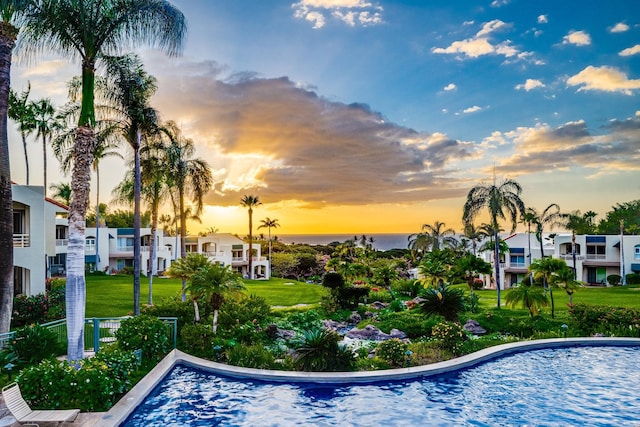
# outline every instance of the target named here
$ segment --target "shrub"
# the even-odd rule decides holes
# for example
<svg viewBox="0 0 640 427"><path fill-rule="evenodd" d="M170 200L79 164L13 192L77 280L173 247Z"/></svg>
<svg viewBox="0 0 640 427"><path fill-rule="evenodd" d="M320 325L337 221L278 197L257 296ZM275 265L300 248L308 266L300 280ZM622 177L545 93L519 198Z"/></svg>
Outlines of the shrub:
<svg viewBox="0 0 640 427"><path fill-rule="evenodd" d="M629 328L629 325L640 329L640 310L629 308L622 308L606 306L597 306L580 303L573 305L570 309L570 313L572 320L572 327L576 329L579 334L588 335L599 333L610 335L613 334L620 336L622 332L629 331L627 336L637 336L637 332Z"/></svg>
<svg viewBox="0 0 640 427"><path fill-rule="evenodd" d="M239 295L238 297L226 299L222 305L219 312L218 324L220 329L227 330L240 324L244 324L249 322L253 322L258 325L264 324L271 312L271 308L265 298L253 295L248 296L244 295Z"/></svg>
<svg viewBox="0 0 640 427"><path fill-rule="evenodd" d="M276 365L275 358L272 353L261 345L239 345L234 347L227 352L228 362L231 365L250 368L263 369L273 369Z"/></svg>
<svg viewBox="0 0 640 427"><path fill-rule="evenodd" d="M216 336L208 325L198 324L194 324L192 325L185 325L180 331L180 349L189 354L199 357L210 359L215 357L215 354L213 341Z"/></svg>
<svg viewBox="0 0 640 427"><path fill-rule="evenodd" d="M112 351L104 354L100 352L93 358L83 360L79 370L72 366L66 361L46 360L37 365L22 370L15 380L20 384L23 397L35 408L57 408L62 409L79 408L83 411L107 411L131 386L130 378L136 369L137 357L131 352Z"/></svg>
<svg viewBox="0 0 640 427"><path fill-rule="evenodd" d="M326 287L330 289L336 289L341 288L345 286L345 282L343 277L340 273L334 272L328 272L323 275L322 281L322 286Z"/></svg>
<svg viewBox="0 0 640 427"><path fill-rule="evenodd" d="M447 321L445 321L440 323L432 328L432 337L438 340L439 346L455 355L461 354L462 344L467 337L462 327L458 323Z"/></svg>
<svg viewBox="0 0 640 427"><path fill-rule="evenodd" d="M65 353L65 343L59 342L55 333L37 324L30 326L26 326L17 330L14 335L13 339L9 345L9 356L18 367L23 367L37 364L45 359L52 358Z"/></svg>
<svg viewBox="0 0 640 427"><path fill-rule="evenodd" d="M181 301L181 296L177 295L171 298L163 298L160 304L150 306L146 305L142 306L141 310L141 314L156 317L177 317L178 329L180 329L186 325L194 324L195 314L192 300Z"/></svg>
<svg viewBox="0 0 640 427"><path fill-rule="evenodd" d="M65 317L65 284L59 280L55 280L50 282L48 290L43 294L38 294L30 296L24 295L19 295L15 297L13 303L12 326L17 327L35 323L45 323L51 321L60 319Z"/></svg>
<svg viewBox="0 0 640 427"><path fill-rule="evenodd" d="M371 302L377 301L384 302L388 303L394 300L394 298L392 294L385 290L381 290L375 291L372 288L368 295L368 301Z"/></svg>
<svg viewBox="0 0 640 427"><path fill-rule="evenodd" d="M443 319L439 316L431 317L426 316L419 312L403 311L401 312L389 312L380 314L379 319L375 324L379 329L386 333L390 333L391 329L397 329L406 333L408 337L412 339L431 335L431 331L433 327Z"/></svg>
<svg viewBox="0 0 640 427"><path fill-rule="evenodd" d="M422 304L422 310L429 315L442 315L446 320L453 321L458 321L458 314L465 310L464 299L464 290L443 286L438 288L430 288L424 291L421 296L425 300Z"/></svg>
<svg viewBox="0 0 640 427"><path fill-rule="evenodd" d="M608 283L613 286L617 286L621 284L622 278L620 275L616 274L611 274L606 277Z"/></svg>
<svg viewBox="0 0 640 427"><path fill-rule="evenodd" d="M322 325L322 318L320 314L317 310L306 310L289 314L284 320L276 322L281 328L298 330L320 328Z"/></svg>
<svg viewBox="0 0 640 427"><path fill-rule="evenodd" d="M120 327L115 333L117 340L118 347L123 350L131 351L136 350L142 350L142 355L144 359L152 361L158 360L171 350L168 327L161 321L158 318L146 315L139 315L122 321Z"/></svg>
<svg viewBox="0 0 640 427"><path fill-rule="evenodd" d="M417 366L440 362L446 360L450 359L451 355L450 353L439 346L437 342L433 341L420 341L409 344L408 349L410 352L411 350L410 361L411 366Z"/></svg>
<svg viewBox="0 0 640 427"><path fill-rule="evenodd" d="M323 329L314 329L302 332L302 341L296 350L295 357L295 363L297 368L304 371L342 371L351 370L354 365L354 354L349 348L341 348L338 343L340 338L336 332Z"/></svg>
<svg viewBox="0 0 640 427"><path fill-rule="evenodd" d="M413 279L404 279L395 281L392 285L392 290L399 293L403 294L412 298L415 298L423 287L419 282Z"/></svg>
<svg viewBox="0 0 640 427"><path fill-rule="evenodd" d="M631 273L626 275L626 281L628 285L631 285L640 284L640 274L636 273Z"/></svg>
<svg viewBox="0 0 640 427"><path fill-rule="evenodd" d="M391 367L401 367L406 364L408 355L407 356L408 344L396 338L388 340L386 340L380 343L377 347L375 351L376 356L388 362Z"/></svg>

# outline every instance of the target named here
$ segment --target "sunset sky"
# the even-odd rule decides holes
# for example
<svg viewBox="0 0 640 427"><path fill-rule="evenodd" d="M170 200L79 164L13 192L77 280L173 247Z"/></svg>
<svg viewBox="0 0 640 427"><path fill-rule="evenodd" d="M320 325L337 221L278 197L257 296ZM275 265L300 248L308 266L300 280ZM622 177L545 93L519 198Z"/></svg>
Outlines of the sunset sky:
<svg viewBox="0 0 640 427"><path fill-rule="evenodd" d="M451 1L329 0L175 0L188 19L189 33L183 56L177 60L147 49L140 51L147 71L158 78L159 89L152 102L164 119L176 121L212 167L217 187L207 195L202 224L189 223L191 233L209 227L243 235L248 232L246 210L238 205L243 195L257 195L263 204L254 210L254 223L266 217L279 219L278 234L315 233L414 233L424 224L439 221L460 231L462 206L470 187L482 183L511 178L522 184L525 204L541 210L551 203L558 203L562 211L591 210L604 214L615 204L640 199L640 2L627 0L594 1L520 0ZM30 80L33 100L48 96L61 106L66 100L66 81L81 68L63 58L50 56L29 64L18 56L12 70L12 87L21 92ZM109 201L112 188L123 178L124 161L112 158L101 163L101 201ZM24 157L14 122L9 122L12 180L25 184ZM42 184L42 148L30 137L31 184ZM70 181L50 161L49 182Z"/></svg>

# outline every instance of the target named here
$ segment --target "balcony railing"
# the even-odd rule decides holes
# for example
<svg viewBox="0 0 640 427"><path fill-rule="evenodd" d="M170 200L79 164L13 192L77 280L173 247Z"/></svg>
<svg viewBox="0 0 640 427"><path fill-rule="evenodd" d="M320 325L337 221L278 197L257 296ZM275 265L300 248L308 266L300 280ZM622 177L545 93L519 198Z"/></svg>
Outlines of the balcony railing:
<svg viewBox="0 0 640 427"><path fill-rule="evenodd" d="M23 248L28 247L30 247L30 235L28 234L13 234L13 247Z"/></svg>
<svg viewBox="0 0 640 427"><path fill-rule="evenodd" d="M56 239L56 246L59 247L64 247L68 246L68 239Z"/></svg>
<svg viewBox="0 0 640 427"><path fill-rule="evenodd" d="M591 260L604 260L607 258L606 254L587 254L586 257L586 259Z"/></svg>

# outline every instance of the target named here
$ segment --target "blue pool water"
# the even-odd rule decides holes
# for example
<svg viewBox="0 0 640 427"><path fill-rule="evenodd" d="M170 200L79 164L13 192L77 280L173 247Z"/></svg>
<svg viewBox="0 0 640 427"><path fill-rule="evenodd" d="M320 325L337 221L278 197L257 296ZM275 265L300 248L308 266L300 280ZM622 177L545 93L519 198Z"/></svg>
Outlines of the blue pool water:
<svg viewBox="0 0 640 427"><path fill-rule="evenodd" d="M412 380L350 385L339 384L277 383L233 379L178 365L121 426L492 426L640 426L640 347L599 347L595 346L536 350L508 355L477 366L443 375Z"/></svg>

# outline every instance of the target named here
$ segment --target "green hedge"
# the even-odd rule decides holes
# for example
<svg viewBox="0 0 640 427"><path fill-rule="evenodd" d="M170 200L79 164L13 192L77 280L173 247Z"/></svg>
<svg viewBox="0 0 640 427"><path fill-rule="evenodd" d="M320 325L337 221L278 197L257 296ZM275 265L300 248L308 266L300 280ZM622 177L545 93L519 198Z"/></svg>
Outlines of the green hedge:
<svg viewBox="0 0 640 427"><path fill-rule="evenodd" d="M627 308L604 306L587 305L582 304L575 304L570 310L572 325L580 335L589 335L600 334L618 336L627 336L640 337L640 310L631 308Z"/></svg>

